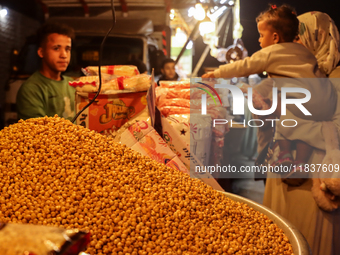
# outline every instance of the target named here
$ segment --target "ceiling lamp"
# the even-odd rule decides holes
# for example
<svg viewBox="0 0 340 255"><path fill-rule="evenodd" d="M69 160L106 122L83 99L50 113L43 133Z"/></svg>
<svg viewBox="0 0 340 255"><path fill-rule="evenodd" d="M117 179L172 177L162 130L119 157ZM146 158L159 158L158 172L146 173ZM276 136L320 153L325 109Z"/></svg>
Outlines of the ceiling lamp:
<svg viewBox="0 0 340 255"><path fill-rule="evenodd" d="M211 21L207 16L201 23L200 22L199 29L200 33L202 36L206 34L212 33L214 32L216 28L215 23Z"/></svg>
<svg viewBox="0 0 340 255"><path fill-rule="evenodd" d="M204 8L203 9L202 4L198 3L195 5L195 9L194 18L197 20L202 21L206 16L206 14Z"/></svg>
<svg viewBox="0 0 340 255"><path fill-rule="evenodd" d="M179 27L177 27L176 30L175 39L178 45L179 45L183 46L187 40L187 36L183 30Z"/></svg>
<svg viewBox="0 0 340 255"><path fill-rule="evenodd" d="M0 6L0 17L3 18L6 16L7 16L8 12L7 9L3 8Z"/></svg>
<svg viewBox="0 0 340 255"><path fill-rule="evenodd" d="M175 17L175 11L176 10L172 9L170 11L169 17L170 15L170 20L173 20Z"/></svg>

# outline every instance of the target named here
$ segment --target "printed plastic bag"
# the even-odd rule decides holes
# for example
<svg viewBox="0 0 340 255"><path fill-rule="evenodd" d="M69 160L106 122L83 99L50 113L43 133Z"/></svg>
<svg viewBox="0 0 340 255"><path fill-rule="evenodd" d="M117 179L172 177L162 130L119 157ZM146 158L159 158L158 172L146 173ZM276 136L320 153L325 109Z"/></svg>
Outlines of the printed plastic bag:
<svg viewBox="0 0 340 255"><path fill-rule="evenodd" d="M10 224L0 223L0 254L5 255L76 255L85 250L87 245L90 241L90 233L89 233L75 229L66 230L62 228L56 227L25 224Z"/></svg>

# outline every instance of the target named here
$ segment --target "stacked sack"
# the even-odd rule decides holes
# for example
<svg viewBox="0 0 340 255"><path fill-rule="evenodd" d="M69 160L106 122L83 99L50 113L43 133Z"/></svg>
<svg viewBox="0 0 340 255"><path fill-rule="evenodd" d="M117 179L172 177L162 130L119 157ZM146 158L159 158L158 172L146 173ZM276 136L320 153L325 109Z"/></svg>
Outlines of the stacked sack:
<svg viewBox="0 0 340 255"><path fill-rule="evenodd" d="M228 129L228 125L217 125L213 128L212 121L214 119L227 119L227 113L226 109L218 103L218 104L215 103L220 101L215 94L214 99L208 96L207 97L207 115L201 115L202 99L202 94L207 93L200 88L206 88L199 83L190 85L190 80L186 80L182 81L160 81L160 86L156 88L156 104L161 113L179 133L181 137L193 151L192 151L201 161L205 165L221 165L221 161L223 154L224 140L224 136ZM205 144L193 145L199 140ZM202 155L205 153L199 150L207 150L209 155ZM202 137L202 133L205 133L205 138ZM198 154L202 153L201 158ZM210 135L209 132L209 125L210 127Z"/></svg>
<svg viewBox="0 0 340 255"><path fill-rule="evenodd" d="M131 92L146 91L150 87L151 81L151 76L146 74L140 74L136 66L128 65L112 65L110 66L102 66L101 69L102 82L101 93L106 94L118 93L123 92ZM98 66L90 66L83 69L82 70L85 76L79 77L77 80L69 82L69 85L75 87L78 92L97 92L99 87L99 70Z"/></svg>

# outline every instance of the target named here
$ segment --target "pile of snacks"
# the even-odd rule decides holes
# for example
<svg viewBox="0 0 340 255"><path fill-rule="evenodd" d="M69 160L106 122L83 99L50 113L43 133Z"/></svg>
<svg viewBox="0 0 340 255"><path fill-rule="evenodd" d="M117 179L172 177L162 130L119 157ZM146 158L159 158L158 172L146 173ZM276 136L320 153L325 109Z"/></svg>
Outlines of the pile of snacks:
<svg viewBox="0 0 340 255"><path fill-rule="evenodd" d="M122 76L134 76L140 74L136 66L130 65L112 65L110 66L101 66L101 70L102 74ZM99 75L99 67L97 66L89 66L83 69L84 74L88 76L91 75Z"/></svg>
<svg viewBox="0 0 340 255"><path fill-rule="evenodd" d="M196 113L201 114L201 95L207 92L198 89L204 87L198 84L190 85L190 81L184 80L186 81L160 81L160 86L156 88L156 105L163 115L167 117L167 116L177 114L185 114ZM226 118L227 113L225 109L221 105L217 105L214 103L218 100L216 96L213 98L208 98L207 103L207 114L213 117L213 118L222 119Z"/></svg>
<svg viewBox="0 0 340 255"><path fill-rule="evenodd" d="M150 75L144 74L139 74L137 67L133 66L127 66L120 65L118 66L101 66L102 78L102 82L101 93L117 93L117 91L122 92L131 92L146 91L150 86L151 79ZM99 85L98 67L94 67L90 66L82 70L86 76L81 77L74 81L70 81L68 85L75 87L78 92L94 92L98 91Z"/></svg>
<svg viewBox="0 0 340 255"><path fill-rule="evenodd" d="M226 108L220 105L217 95L213 97L207 97L207 115L203 117L201 113L202 103L201 95L207 93L206 89L211 90L207 87L214 87L214 84L210 84L206 87L198 83L190 84L190 80L186 80L184 81L160 81L160 86L156 88L156 104L162 115L166 117L176 130L180 133L180 137L184 139L189 144L192 154L193 152L204 165L221 165L221 160L223 156L224 136L228 129L228 125L217 125L213 127L212 122L213 119L227 119L227 113ZM207 125L209 120L207 116L211 116L210 123L212 133L207 128L203 131L202 127ZM196 116L195 121L191 120L192 116ZM211 137L202 137L202 131L205 135ZM186 132L188 128L190 132ZM201 121L199 116L201 116Z"/></svg>
<svg viewBox="0 0 340 255"><path fill-rule="evenodd" d="M86 252L99 255L106 254L200 254L214 253L223 254L292 254L292 247L284 233L266 216L243 204L229 199L197 179L191 179L188 175L167 167L137 153L126 147L116 143L110 138L106 137L58 117L44 117L23 121L0 130L0 190L2 191L0 199L0 222L25 223L90 230L92 239Z"/></svg>

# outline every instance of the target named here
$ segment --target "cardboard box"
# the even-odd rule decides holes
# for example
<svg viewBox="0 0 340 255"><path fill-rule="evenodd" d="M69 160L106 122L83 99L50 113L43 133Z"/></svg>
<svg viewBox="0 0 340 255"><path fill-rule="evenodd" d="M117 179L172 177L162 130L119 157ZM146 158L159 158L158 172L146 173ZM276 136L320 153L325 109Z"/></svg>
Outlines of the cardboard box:
<svg viewBox="0 0 340 255"><path fill-rule="evenodd" d="M126 93L114 94L101 94L97 97L95 102L88 107L77 119L76 124L80 125L103 134L110 133L118 129L127 122L147 110L146 90L145 92ZM94 97L96 93L84 93L76 92L76 110L79 111L91 101Z"/></svg>

